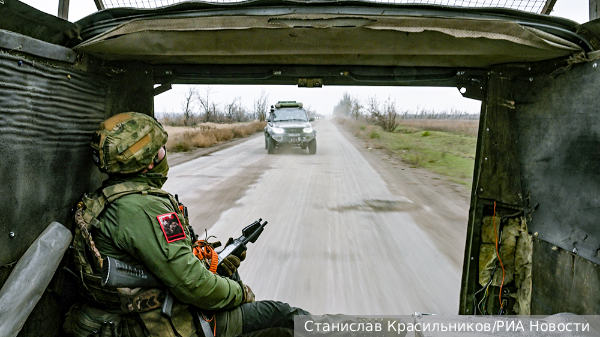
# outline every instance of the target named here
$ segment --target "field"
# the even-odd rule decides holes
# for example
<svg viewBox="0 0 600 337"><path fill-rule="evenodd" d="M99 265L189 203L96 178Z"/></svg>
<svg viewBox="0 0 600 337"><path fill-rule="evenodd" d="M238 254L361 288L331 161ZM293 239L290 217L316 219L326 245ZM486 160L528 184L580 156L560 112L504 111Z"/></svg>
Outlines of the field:
<svg viewBox="0 0 600 337"><path fill-rule="evenodd" d="M380 127L348 119L338 119L338 123L342 124L356 136L367 142L369 148L382 149L395 156L400 158L406 163L415 167L421 167L446 176L451 180L467 186L471 186L477 137L478 120L403 120L394 132L384 132Z"/></svg>
<svg viewBox="0 0 600 337"><path fill-rule="evenodd" d="M169 137L166 145L168 150L172 152L183 152L192 150L195 148L203 148L229 141L235 138L244 138L257 132L261 132L267 124L264 122L253 121L255 122L226 124L204 123L194 127L185 127L165 126L165 129L169 135Z"/></svg>

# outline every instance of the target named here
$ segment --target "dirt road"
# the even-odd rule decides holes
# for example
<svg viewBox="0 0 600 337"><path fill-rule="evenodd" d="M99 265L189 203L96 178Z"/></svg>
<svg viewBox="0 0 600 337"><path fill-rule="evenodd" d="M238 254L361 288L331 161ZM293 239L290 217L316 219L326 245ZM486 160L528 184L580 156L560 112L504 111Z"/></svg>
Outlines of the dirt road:
<svg viewBox="0 0 600 337"><path fill-rule="evenodd" d="M298 148L267 155L262 136L172 167L164 190L177 194L190 210L190 219L197 233L204 233L204 228L224 242L231 236L239 236L243 227L261 217L269 223L257 243L249 246L248 257L240 269L242 279L252 287L258 299L280 300L305 309L314 314L335 313L370 315L391 315L423 312L457 314L468 208L468 192L465 187L451 184L436 175L404 165L381 153L372 152L332 121L321 120L316 123L318 150L314 156Z"/></svg>

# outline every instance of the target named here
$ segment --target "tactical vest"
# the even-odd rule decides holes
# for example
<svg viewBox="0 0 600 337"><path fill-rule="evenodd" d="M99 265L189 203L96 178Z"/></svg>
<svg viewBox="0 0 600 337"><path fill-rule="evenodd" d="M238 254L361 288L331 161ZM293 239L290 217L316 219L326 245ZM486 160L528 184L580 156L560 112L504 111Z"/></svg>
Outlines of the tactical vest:
<svg viewBox="0 0 600 337"><path fill-rule="evenodd" d="M100 228L104 225L97 219L108 204L121 197L131 194L154 195L168 198L176 211L179 218L183 220L184 229L189 233L187 217L183 213L183 208L171 194L158 188L154 188L145 183L139 182L124 182L106 187L90 196L84 195L82 199L77 205L77 209L75 213L75 233L73 241L74 255L74 261L84 289L84 296L92 302L92 307L85 305L72 308L78 310L77 317L71 325L76 327L82 324L81 317L94 316L85 313L96 310L96 317L99 311L105 312L104 316L113 316L126 319L139 316L131 314L141 314L153 311L160 307L164 298L164 293L161 289L127 288L109 289L101 285L103 259L95 245L90 231L92 227ZM152 321L160 318L151 317ZM75 330L70 333L78 335Z"/></svg>

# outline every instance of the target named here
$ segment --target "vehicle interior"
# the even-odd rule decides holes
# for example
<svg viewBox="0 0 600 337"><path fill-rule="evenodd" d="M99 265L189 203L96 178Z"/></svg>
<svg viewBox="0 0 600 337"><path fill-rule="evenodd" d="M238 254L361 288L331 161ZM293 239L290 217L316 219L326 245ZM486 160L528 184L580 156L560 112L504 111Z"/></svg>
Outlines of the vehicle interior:
<svg viewBox="0 0 600 337"><path fill-rule="evenodd" d="M0 0L0 123L2 192L0 210L9 221L0 224L0 286L8 281L15 264L52 220L68 225L72 206L84 192L95 189L103 178L89 159L89 138L100 122L124 110L154 114L153 98L179 84L282 84L314 88L331 85L452 87L461 92L462 96L482 101L462 277L459 313L463 315L483 314L480 303L485 300L488 314L546 315L566 312L585 315L600 314L600 197L600 95L596 94L600 81L600 24L597 19L581 25L570 20L542 14L554 1L539 1L535 12L509 8L482 7L476 8L442 5L333 0L251 0L231 3L190 1L152 9L108 8L102 0L95 1L101 10L74 23L37 10L17 0ZM32 335L41 328L51 336L59 335L62 317L75 295L67 291L75 285L71 275L60 267L23 326L20 335ZM504 280L493 246L500 245ZM39 170L39 163L46 163L51 170ZM16 304L15 310L26 310L27 304Z"/></svg>

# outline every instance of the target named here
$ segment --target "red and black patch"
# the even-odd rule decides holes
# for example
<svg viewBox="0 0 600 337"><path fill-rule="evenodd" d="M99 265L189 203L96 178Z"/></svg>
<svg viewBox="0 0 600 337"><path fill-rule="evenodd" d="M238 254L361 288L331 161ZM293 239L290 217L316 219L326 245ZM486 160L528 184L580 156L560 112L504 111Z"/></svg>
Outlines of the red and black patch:
<svg viewBox="0 0 600 337"><path fill-rule="evenodd" d="M165 236L167 242L170 243L180 240L185 239L186 235L182 225L176 213L172 212L173 213L169 213L157 216L158 221Z"/></svg>

